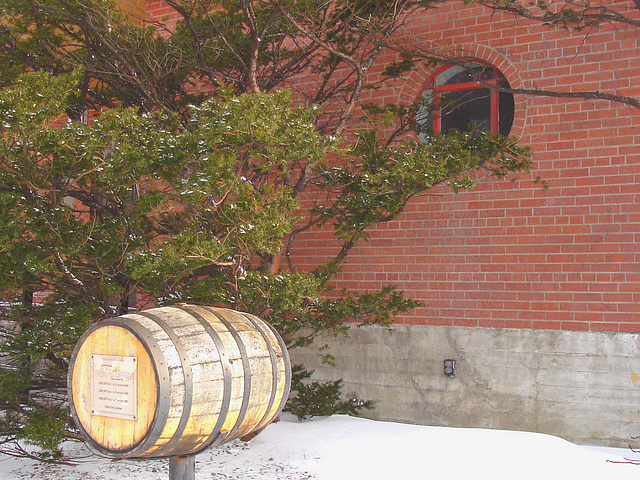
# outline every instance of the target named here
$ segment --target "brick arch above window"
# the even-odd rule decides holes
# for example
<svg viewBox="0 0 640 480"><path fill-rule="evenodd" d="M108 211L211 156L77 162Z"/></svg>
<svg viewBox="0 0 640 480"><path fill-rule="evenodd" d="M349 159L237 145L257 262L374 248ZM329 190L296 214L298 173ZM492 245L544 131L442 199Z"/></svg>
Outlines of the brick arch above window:
<svg viewBox="0 0 640 480"><path fill-rule="evenodd" d="M516 67L503 54L487 46L478 44L450 47L443 47L440 53L443 58L451 58L450 62L444 61L438 66L426 62L417 66L408 76L401 88L398 97L398 103L409 104L421 97L435 75L446 66L450 64L470 62L478 62L495 67L504 77L513 89L524 88L524 83ZM522 136L526 124L529 99L524 95L514 94L514 116L511 128L510 135L518 138Z"/></svg>

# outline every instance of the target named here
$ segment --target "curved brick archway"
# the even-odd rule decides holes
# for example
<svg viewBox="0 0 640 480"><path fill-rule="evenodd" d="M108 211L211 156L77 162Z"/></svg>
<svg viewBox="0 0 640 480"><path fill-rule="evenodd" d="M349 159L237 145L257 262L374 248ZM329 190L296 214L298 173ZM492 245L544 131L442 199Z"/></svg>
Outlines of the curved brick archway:
<svg viewBox="0 0 640 480"><path fill-rule="evenodd" d="M515 65L503 54L485 45L477 44L457 45L447 50L446 57L450 58L452 62L464 60L478 60L494 65L505 77L513 89L524 88L524 82ZM399 92L398 103L411 103L422 94L430 77L440 68L426 62L419 65L406 79ZM527 112L530 101L525 95L515 95L514 96L515 105L514 119L510 134L517 138L521 137L526 126Z"/></svg>

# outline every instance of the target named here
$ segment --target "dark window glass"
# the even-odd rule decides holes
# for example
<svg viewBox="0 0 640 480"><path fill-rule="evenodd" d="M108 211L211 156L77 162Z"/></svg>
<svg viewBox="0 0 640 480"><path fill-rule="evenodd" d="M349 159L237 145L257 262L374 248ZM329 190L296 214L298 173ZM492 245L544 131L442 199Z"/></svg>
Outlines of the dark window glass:
<svg viewBox="0 0 640 480"><path fill-rule="evenodd" d="M471 90L460 90L448 92L441 95L439 100L440 112L440 131L444 133L452 129L456 129L460 131L468 131L472 126L485 131L491 131L491 105L490 92L486 89L475 89Z"/></svg>
<svg viewBox="0 0 640 480"><path fill-rule="evenodd" d="M506 136L509 134L512 126L515 112L515 106L513 94L505 92L499 92L499 134ZM509 83L505 80L499 84L505 88L510 88Z"/></svg>

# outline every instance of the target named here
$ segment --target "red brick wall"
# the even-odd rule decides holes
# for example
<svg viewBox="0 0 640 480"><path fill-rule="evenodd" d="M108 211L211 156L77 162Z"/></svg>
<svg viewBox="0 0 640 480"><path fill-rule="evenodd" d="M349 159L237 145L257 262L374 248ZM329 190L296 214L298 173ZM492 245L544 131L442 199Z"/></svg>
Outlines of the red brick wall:
<svg viewBox="0 0 640 480"><path fill-rule="evenodd" d="M454 194L443 187L412 201L400 219L373 230L370 243L354 249L337 286L360 290L375 289L391 283L427 305L396 320L400 323L465 326L640 332L640 109L609 102L516 95L513 134L535 151L533 173L520 175L516 181L481 178L475 191ZM434 45L490 62L500 69L514 88L545 88L563 91L601 90L640 98L640 29L617 24L582 33L553 29L453 1L414 19L398 36L400 41ZM396 103L413 99L422 92L432 70L423 67L384 90L369 93L363 100ZM338 248L323 232L313 232L301 241L293 259L304 259L306 269ZM147 12L160 18L170 14L159 0L148 1ZM549 183L546 191L533 181L538 175ZM617 1L620 10L632 9L632 1ZM389 52L380 61L393 58Z"/></svg>
<svg viewBox="0 0 640 480"><path fill-rule="evenodd" d="M465 326L640 332L640 109L608 102L516 95L516 113L512 133L533 149L534 171L513 181L481 178L475 191L454 194L442 187L412 202L400 218L373 231L370 243L354 250L338 285L363 291L393 283L410 297L424 301L426 306L396 320L400 323ZM514 88L545 88L566 91L599 90L640 97L640 30L618 25L585 34L550 29L500 14L490 15L486 8L465 6L462 2L446 2L442 8L415 20L401 35L408 42L425 41L489 62L500 68ZM420 95L432 71L425 67L387 89L369 95L395 103ZM309 252L326 253L327 247L322 238L309 237L305 245ZM549 183L546 191L533 181L538 175ZM624 8L631 8L631 2L616 2Z"/></svg>
<svg viewBox="0 0 640 480"><path fill-rule="evenodd" d="M163 23L167 28L172 28L179 17L173 8L166 4L164 0L146 0L146 12L149 19Z"/></svg>

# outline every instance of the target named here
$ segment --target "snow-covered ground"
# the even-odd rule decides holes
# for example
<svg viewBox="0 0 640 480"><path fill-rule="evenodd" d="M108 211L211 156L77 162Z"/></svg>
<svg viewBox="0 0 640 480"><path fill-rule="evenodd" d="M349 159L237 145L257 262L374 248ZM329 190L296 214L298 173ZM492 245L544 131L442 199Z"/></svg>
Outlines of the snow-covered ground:
<svg viewBox="0 0 640 480"><path fill-rule="evenodd" d="M248 443L238 441L198 454L196 461L196 480L330 480L449 479L488 478L492 480L535 479L623 480L640 478L640 466L614 462L640 458L630 450L582 447L553 436L522 432L418 426L369 420L344 416L334 416L299 422L292 417L286 417L280 422L272 425ZM0 457L0 479L23 480L165 480L169 479L168 460L111 460L91 455L85 448L77 444L70 444L65 453L80 458L77 466L47 465L10 457Z"/></svg>

